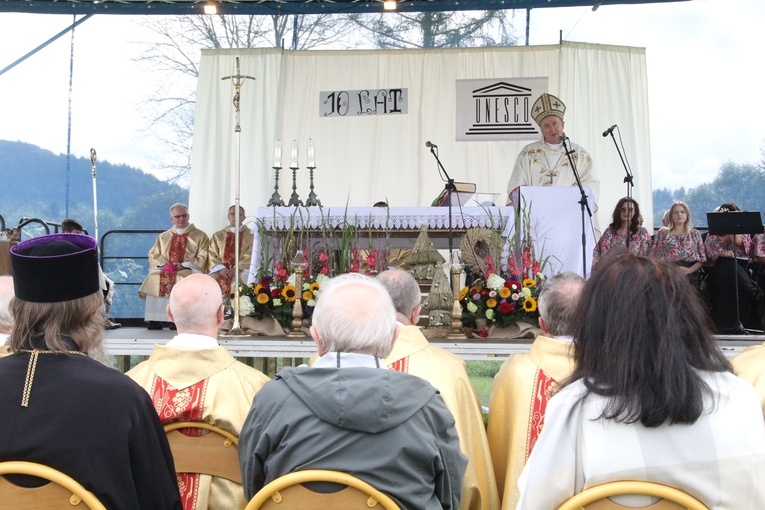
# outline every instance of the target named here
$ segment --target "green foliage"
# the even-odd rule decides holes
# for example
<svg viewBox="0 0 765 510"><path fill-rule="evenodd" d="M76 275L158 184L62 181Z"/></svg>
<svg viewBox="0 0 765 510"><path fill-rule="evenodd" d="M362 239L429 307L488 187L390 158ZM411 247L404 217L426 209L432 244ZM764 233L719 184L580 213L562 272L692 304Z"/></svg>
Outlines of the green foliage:
<svg viewBox="0 0 765 510"><path fill-rule="evenodd" d="M706 213L710 212L723 203L732 201L738 204L742 210L751 211L761 211L765 204L765 169L764 165L744 164L737 164L728 161L721 166L715 179L711 182L687 189L683 187L677 190L661 189L653 191L654 213L653 225L661 226L661 220L664 213L675 200L681 200L687 203L691 211L693 226L707 226Z"/></svg>
<svg viewBox="0 0 765 510"><path fill-rule="evenodd" d="M21 217L37 218L54 223L60 222L66 216L66 155L58 155L28 143L0 140L0 211L8 226L16 225ZM142 171L125 165L113 165L107 161L97 162L97 178L99 235L113 229L147 229L166 228L168 224L168 207L176 202L187 202L188 190L168 183ZM90 234L94 236L93 194L92 171L89 158L72 157L70 161L69 180L69 217L79 220Z"/></svg>

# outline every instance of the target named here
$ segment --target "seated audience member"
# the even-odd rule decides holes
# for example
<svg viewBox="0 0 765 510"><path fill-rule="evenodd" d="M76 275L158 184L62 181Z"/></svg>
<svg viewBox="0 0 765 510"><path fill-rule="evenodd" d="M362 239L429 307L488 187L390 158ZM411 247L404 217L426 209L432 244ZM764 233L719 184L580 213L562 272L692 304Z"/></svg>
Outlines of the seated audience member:
<svg viewBox="0 0 765 510"><path fill-rule="evenodd" d="M170 219L173 224L172 228L161 233L148 253L149 265L149 273L138 290L139 298L146 300L144 316L149 330L161 330L164 322L169 322L166 312L169 295L174 285L183 278L194 273L207 272L209 239L204 232L196 228L190 221L190 215L186 205L177 203L170 207Z"/></svg>
<svg viewBox="0 0 765 510"><path fill-rule="evenodd" d="M705 285L714 324L718 332L738 333L743 332L741 327L753 326L757 329L762 329L761 317L749 322L749 314L761 303L762 293L754 283L744 265L749 259L752 244L749 234L727 235L721 236L708 234L704 242L707 256ZM725 203L716 209L717 212L737 212L741 209L734 203Z"/></svg>
<svg viewBox="0 0 765 510"><path fill-rule="evenodd" d="M518 483L522 493L518 509L553 509L581 490L614 480L634 480L658 482L687 492L712 509L765 508L765 426L757 395L750 384L732 373L731 365L716 346L699 296L675 265L658 259L617 252L602 261L583 288L575 315L574 336L575 369L566 386L551 399L545 418L545 425Z"/></svg>
<svg viewBox="0 0 765 510"><path fill-rule="evenodd" d="M115 292L114 282L107 277L99 265L100 287L104 295L104 305L102 308L105 318L106 328L111 330L121 327L121 324L112 321L106 317L113 302L114 291ZM63 233L83 234L84 230L81 224L77 221L73 219L68 218L61 221L61 229Z"/></svg>
<svg viewBox="0 0 765 510"><path fill-rule="evenodd" d="M8 347L5 345L13 326L13 318L10 311L10 302L14 295L13 286L13 279L9 276L0 276L0 356L8 355L9 351Z"/></svg>
<svg viewBox="0 0 765 510"><path fill-rule="evenodd" d="M465 362L456 355L430 344L416 324L419 317L421 296L419 285L412 275L402 270L394 269L381 272L377 278L387 290L393 301L400 330L392 351L384 360L388 368L420 377L438 389L447 407L454 417L461 450L469 460L462 486L462 500L460 508L464 510L496 509L500 504L493 472L491 468L491 459L479 400L466 373Z"/></svg>
<svg viewBox="0 0 765 510"><path fill-rule="evenodd" d="M572 319L584 281L580 276L572 272L564 272L545 280L540 292L538 306L540 315L539 323L544 335L537 336L527 354L512 355L503 363L493 382L489 409L488 437L494 469L502 501L502 509L515 509L519 499L518 478L536 442L542 427L548 402L573 372Z"/></svg>
<svg viewBox="0 0 765 510"><path fill-rule="evenodd" d="M324 469L344 471L360 478L391 497L404 509L458 509L460 501L462 481L467 461L460 451L453 418L436 389L420 378L388 369L382 360L390 353L397 333L395 309L385 288L374 279L357 274L345 274L324 282L313 316L311 334L317 345L320 357L312 367L285 367L257 393L240 435L239 452L245 495L250 498L267 483L295 470Z"/></svg>
<svg viewBox="0 0 765 510"><path fill-rule="evenodd" d="M654 239L651 251L652 256L668 260L680 266L680 270L687 276L694 288L699 289L701 283L698 271L707 260L704 242L699 231L691 227L691 216L689 208L684 202L678 201L673 204L668 211L667 225L659 230Z"/></svg>
<svg viewBox="0 0 765 510"><path fill-rule="evenodd" d="M216 281L207 275L195 274L183 279L175 285L171 293L167 313L176 325L178 334L165 345L155 345L150 358L126 373L147 390L163 424L175 421L198 421L217 426L238 435L252 403L253 397L269 378L257 370L235 360L217 341L217 331L223 320L223 307L221 303L220 289ZM178 474L182 502L185 510L214 508L227 509L242 509L246 504L241 485L231 481L207 475Z"/></svg>
<svg viewBox="0 0 765 510"><path fill-rule="evenodd" d="M612 221L603 233L594 248L592 266L594 267L613 248L627 245L629 238L629 252L638 255L649 255L651 248L651 237L647 230L640 225L640 211L638 203L631 198L623 197L617 204L612 214Z"/></svg>
<svg viewBox="0 0 765 510"><path fill-rule="evenodd" d="M42 463L68 474L87 488L109 509L180 509L181 505L172 457L164 430L146 392L126 376L98 361L104 357L103 322L99 309L104 298L100 289L96 240L88 236L53 234L30 239L11 248L15 293L11 308L15 323L8 344L13 353L0 359L0 407L4 411L0 424L0 460L18 460Z"/></svg>
<svg viewBox="0 0 765 510"><path fill-rule="evenodd" d="M233 204L228 210L229 225L215 233L210 240L208 259L209 274L218 282L223 296L229 296L236 287L234 283L235 263L235 254L236 208ZM243 223L246 215L244 208L240 206L239 255L240 283L246 284L249 276L254 237L252 233Z"/></svg>

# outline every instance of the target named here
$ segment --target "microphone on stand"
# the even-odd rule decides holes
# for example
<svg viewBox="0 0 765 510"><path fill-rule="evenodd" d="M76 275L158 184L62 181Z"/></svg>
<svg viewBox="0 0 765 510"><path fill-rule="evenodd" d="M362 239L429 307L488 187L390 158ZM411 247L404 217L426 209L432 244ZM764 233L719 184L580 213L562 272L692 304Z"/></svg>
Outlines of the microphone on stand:
<svg viewBox="0 0 765 510"><path fill-rule="evenodd" d="M437 145L430 142L431 141L426 141L425 146L429 148L437 148Z"/></svg>
<svg viewBox="0 0 765 510"><path fill-rule="evenodd" d="M603 137L607 137L608 135L612 134L613 130L618 126L615 124L610 127L605 131L604 131L602 135Z"/></svg>
<svg viewBox="0 0 765 510"><path fill-rule="evenodd" d="M91 163L94 164L95 164L97 158L96 151L94 148L91 148L90 151Z"/></svg>

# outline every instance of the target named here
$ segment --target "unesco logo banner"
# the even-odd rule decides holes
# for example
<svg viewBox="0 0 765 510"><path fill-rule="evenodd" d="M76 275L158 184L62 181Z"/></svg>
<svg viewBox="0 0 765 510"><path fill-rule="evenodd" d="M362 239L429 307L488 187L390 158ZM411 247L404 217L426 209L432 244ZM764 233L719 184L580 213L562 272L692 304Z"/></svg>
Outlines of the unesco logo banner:
<svg viewBox="0 0 765 510"><path fill-rule="evenodd" d="M541 134L531 114L531 108L535 100L548 89L548 77L543 77L529 78L484 79L476 80L456 80L456 141L504 141L537 139Z"/></svg>
<svg viewBox="0 0 765 510"><path fill-rule="evenodd" d="M347 90L320 92L320 117L345 117L402 114L408 114L408 88L403 88L383 89Z"/></svg>

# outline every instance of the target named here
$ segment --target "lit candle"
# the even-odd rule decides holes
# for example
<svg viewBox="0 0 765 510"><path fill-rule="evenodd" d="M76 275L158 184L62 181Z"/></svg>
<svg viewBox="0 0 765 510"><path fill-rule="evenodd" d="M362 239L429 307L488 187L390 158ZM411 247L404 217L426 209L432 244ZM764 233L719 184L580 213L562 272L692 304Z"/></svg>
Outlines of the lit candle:
<svg viewBox="0 0 765 510"><path fill-rule="evenodd" d="M291 168L298 168L298 145L297 141L293 139L291 150Z"/></svg>
<svg viewBox="0 0 765 510"><path fill-rule="evenodd" d="M281 139L276 139L274 147L274 159L273 168L281 168L282 164L282 148Z"/></svg>
<svg viewBox="0 0 765 510"><path fill-rule="evenodd" d="M307 167L312 168L316 168L315 157L315 148L313 140L309 139L307 148L308 162Z"/></svg>

